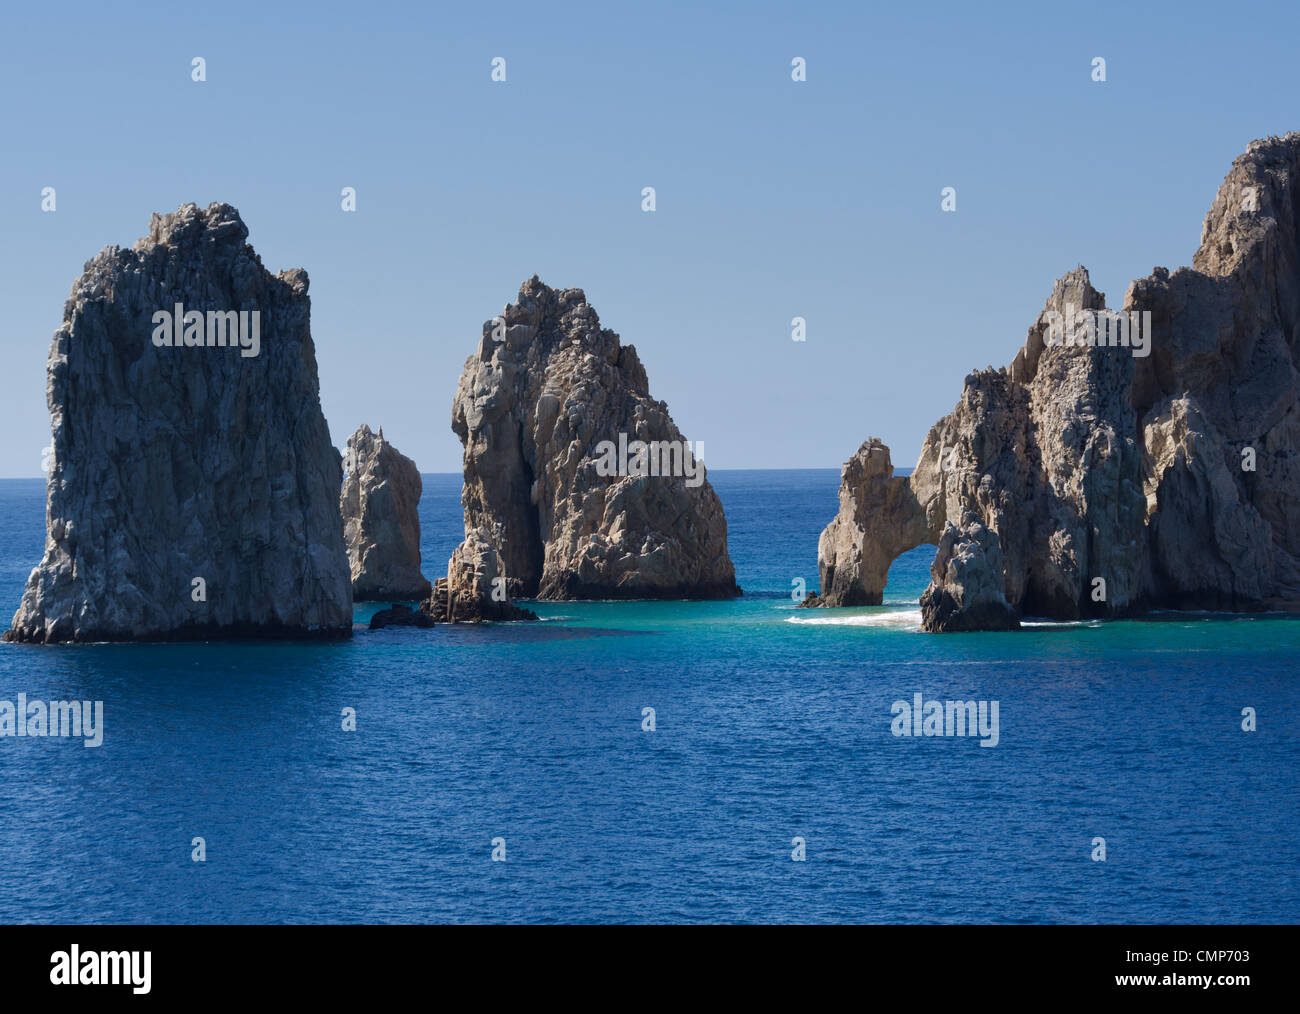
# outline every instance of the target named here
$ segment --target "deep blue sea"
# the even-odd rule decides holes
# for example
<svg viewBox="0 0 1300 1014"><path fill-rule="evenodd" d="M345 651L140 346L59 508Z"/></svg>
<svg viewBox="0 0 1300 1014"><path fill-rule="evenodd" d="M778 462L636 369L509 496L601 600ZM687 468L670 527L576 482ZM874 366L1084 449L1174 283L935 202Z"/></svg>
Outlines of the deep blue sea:
<svg viewBox="0 0 1300 1014"><path fill-rule="evenodd" d="M931 551L924 546L896 562L882 608L796 612L792 581L817 588L817 535L836 512L837 471L710 472L726 510L742 599L718 603L542 603L539 625L358 631L350 643L0 646L0 698L104 700L104 745L88 750L79 739L0 737L0 922L1296 922L1300 916L1300 624L1293 618L1172 615L1136 622L1037 625L1015 634L927 635L916 631ZM0 607L6 627L44 543L42 480L0 481ZM919 692L927 698L999 701L999 744L987 749L972 737L894 737L891 704ZM426 576L438 576L462 533L459 476L429 475L422 504ZM1258 731L1242 731L1242 708L1256 709ZM357 731L341 730L343 708L356 708ZM205 839L206 862L192 861L193 838ZM793 838L805 839L806 861L792 861ZM645 707L655 708L656 731L641 730ZM494 838L504 839L506 862L491 861ZM1096 837L1106 839L1106 861L1092 860Z"/></svg>

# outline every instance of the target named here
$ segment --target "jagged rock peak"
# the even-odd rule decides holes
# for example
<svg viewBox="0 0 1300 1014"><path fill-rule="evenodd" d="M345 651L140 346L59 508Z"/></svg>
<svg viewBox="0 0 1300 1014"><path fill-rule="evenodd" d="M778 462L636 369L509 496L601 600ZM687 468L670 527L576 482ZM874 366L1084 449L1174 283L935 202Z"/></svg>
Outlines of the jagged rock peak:
<svg viewBox="0 0 1300 1014"><path fill-rule="evenodd" d="M516 301L484 325L477 352L467 360L453 404L452 427L464 445L464 505L466 533L479 529L497 552L512 595L550 599L657 598L717 598L739 594L726 544L726 523L719 500L707 480L699 444L691 445L675 426L664 403L651 397L646 374L633 346L621 344L618 334L604 327L581 289L551 289L535 276L522 284Z"/></svg>
<svg viewBox="0 0 1300 1014"><path fill-rule="evenodd" d="M1108 309L1081 266L1059 279L1010 368L968 375L959 404L926 437L918 465L903 487L883 470L846 465L839 514L823 534L819 551L824 605L878 602L889 560L924 542L939 542L939 554L921 606L928 630L1003 628L1008 620L987 579L998 570L1009 614L1065 619L1132 615L1153 608L1300 609L1300 133L1253 142L1233 164L1206 217L1192 268L1160 269L1130 284L1120 311Z"/></svg>
<svg viewBox="0 0 1300 1014"><path fill-rule="evenodd" d="M53 451L47 486L47 538L43 560L32 573L7 638L28 641L128 640L257 636L350 637L352 624L350 584L337 497L342 472L321 411L305 271L268 273L247 241L247 230L234 207L217 203L203 210L191 204L151 219L150 234L128 250L111 245L87 263L64 308L64 319L51 344L46 378Z"/></svg>

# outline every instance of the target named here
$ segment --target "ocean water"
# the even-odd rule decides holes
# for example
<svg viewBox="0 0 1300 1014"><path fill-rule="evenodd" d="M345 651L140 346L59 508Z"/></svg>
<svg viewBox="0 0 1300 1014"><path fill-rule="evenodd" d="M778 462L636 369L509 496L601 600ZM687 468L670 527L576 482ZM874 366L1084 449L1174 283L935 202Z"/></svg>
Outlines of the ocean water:
<svg viewBox="0 0 1300 1014"><path fill-rule="evenodd" d="M1015 634L925 635L915 629L931 551L923 547L897 560L882 608L796 612L792 581L816 589L816 538L836 509L837 471L711 472L726 509L742 599L708 603L541 603L539 625L358 631L348 644L0 645L0 698L104 700L104 745L90 750L75 740L0 738L0 922L1200 922L1293 922L1300 918L1300 622L1290 618L1172 615L1132 622L1039 625ZM0 481L0 605L8 621L43 544L43 483ZM999 743L987 749L974 737L893 737L891 704L919 692L927 698L999 701ZM458 476L426 476L422 512L426 575L439 574L461 534ZM342 708L356 708L357 732L341 731ZM1258 731L1242 731L1242 708L1256 708ZM192 838L205 838L206 862L191 861ZM644 707L655 708L656 731L641 731ZM506 862L491 861L494 838L505 839ZM793 838L805 839L806 861L792 862ZM1092 861L1095 837L1106 839L1106 861Z"/></svg>

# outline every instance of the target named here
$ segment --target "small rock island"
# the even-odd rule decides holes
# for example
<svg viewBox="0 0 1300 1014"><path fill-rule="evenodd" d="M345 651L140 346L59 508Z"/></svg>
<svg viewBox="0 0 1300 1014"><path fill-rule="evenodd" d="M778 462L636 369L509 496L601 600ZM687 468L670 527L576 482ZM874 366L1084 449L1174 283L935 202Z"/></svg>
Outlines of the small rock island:
<svg viewBox="0 0 1300 1014"><path fill-rule="evenodd" d="M453 609L467 608L465 596L450 596L459 587L490 611L503 604L481 598L496 577L509 596L550 600L605 599L715 599L740 595L727 546L727 528L722 506L706 477L704 465L673 422L664 403L651 398L646 374L634 348L604 327L581 289L551 289L535 276L522 284L516 301L484 326L477 352L466 361L453 404L452 427L464 446L464 519L466 539L452 559L447 591Z"/></svg>
<svg viewBox="0 0 1300 1014"><path fill-rule="evenodd" d="M382 426L377 435L364 423L348 440L344 455L345 473L340 499L354 601L403 600L414 601L426 598L432 587L421 571L419 504L423 483L415 463L384 439Z"/></svg>

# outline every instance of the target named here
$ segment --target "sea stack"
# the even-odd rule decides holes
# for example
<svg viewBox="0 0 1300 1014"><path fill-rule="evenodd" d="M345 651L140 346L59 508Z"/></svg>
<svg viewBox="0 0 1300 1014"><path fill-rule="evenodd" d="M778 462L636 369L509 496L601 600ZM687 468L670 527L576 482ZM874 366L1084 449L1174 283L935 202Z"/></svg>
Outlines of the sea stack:
<svg viewBox="0 0 1300 1014"><path fill-rule="evenodd" d="M738 595L721 503L707 480L699 445L689 445L673 422L664 403L651 398L646 374L634 348L604 327L581 289L552 289L534 277L522 284L516 301L484 326L477 351L466 362L453 405L452 427L464 445L464 505L467 557L481 558L483 543L495 552L510 595L555 600L590 599L715 599Z"/></svg>
<svg viewBox="0 0 1300 1014"><path fill-rule="evenodd" d="M484 530L470 530L463 542L454 550L448 565L448 576L436 581L429 599L422 604L421 611L434 621L448 623L479 623L485 621L534 621L539 618L534 612L517 606L510 601L506 577L501 567L500 557Z"/></svg>
<svg viewBox="0 0 1300 1014"><path fill-rule="evenodd" d="M421 572L420 531L418 508L423 483L415 463L384 439L382 427L377 435L364 423L348 440L344 456L345 474L340 500L354 601L400 600L417 601L426 597L432 588Z"/></svg>
<svg viewBox="0 0 1300 1014"><path fill-rule="evenodd" d="M1026 614L1060 620L1135 615L1151 609L1256 610L1300 605L1300 133L1254 142L1233 165L1206 218L1192 269L1160 269L1130 285L1119 313L1111 311L1081 266L1060 278L1011 366L970 373L955 411L931 428L912 476L895 478L883 443L869 441L843 468L839 514L822 535L819 550L822 596L808 603L833 606L879 603L889 563L900 553L927 542L940 547L922 603L923 626L932 631L1006 629Z"/></svg>
<svg viewBox="0 0 1300 1014"><path fill-rule="evenodd" d="M338 496L342 468L320 407L306 272L298 268L271 275L247 241L248 231L235 208L218 202L204 210L188 203L169 215L153 214L148 235L128 251L111 245L89 262L74 286L50 349L46 387L54 440L47 489L47 537L44 557L31 575L7 639L37 642L197 639L263 636L306 638L351 636L351 587Z"/></svg>

